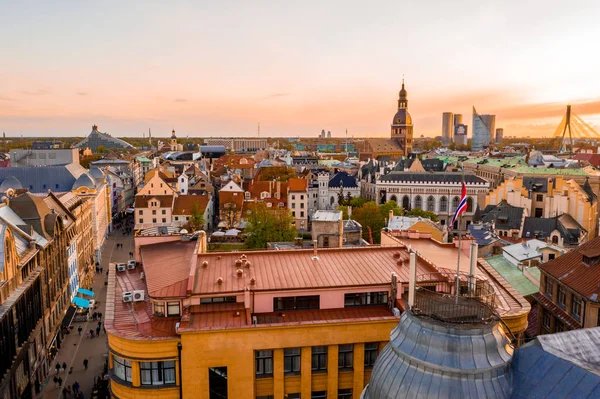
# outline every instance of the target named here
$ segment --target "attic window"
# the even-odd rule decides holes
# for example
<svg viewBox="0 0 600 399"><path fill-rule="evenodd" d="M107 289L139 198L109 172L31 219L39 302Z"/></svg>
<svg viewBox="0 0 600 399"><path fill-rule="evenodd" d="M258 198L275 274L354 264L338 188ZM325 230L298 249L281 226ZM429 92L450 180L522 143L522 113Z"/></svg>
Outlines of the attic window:
<svg viewBox="0 0 600 399"><path fill-rule="evenodd" d="M593 266L600 263L600 256L588 256L584 255L582 259L582 262L588 266Z"/></svg>

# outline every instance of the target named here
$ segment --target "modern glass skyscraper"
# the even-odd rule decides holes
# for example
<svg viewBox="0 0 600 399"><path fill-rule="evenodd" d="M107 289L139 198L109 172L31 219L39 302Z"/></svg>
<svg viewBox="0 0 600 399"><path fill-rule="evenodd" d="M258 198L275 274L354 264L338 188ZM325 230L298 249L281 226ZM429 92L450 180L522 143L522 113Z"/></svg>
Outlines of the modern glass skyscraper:
<svg viewBox="0 0 600 399"><path fill-rule="evenodd" d="M480 151L490 145L495 132L495 115L482 114L478 114L474 106L473 109L473 130L471 148L472 151Z"/></svg>

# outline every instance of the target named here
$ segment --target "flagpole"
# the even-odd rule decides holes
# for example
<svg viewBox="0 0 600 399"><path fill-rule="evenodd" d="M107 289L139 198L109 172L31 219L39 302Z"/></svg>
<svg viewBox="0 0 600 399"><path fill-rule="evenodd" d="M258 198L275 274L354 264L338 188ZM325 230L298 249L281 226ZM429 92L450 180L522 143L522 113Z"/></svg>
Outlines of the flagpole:
<svg viewBox="0 0 600 399"><path fill-rule="evenodd" d="M460 266L461 244L461 233L460 228L461 230L462 215L462 211L459 216L458 231L458 247L457 262L457 266L455 286L455 303L458 304L459 288L459 280ZM461 192L464 184L464 167L462 167L462 177ZM460 207L460 202L459 205Z"/></svg>

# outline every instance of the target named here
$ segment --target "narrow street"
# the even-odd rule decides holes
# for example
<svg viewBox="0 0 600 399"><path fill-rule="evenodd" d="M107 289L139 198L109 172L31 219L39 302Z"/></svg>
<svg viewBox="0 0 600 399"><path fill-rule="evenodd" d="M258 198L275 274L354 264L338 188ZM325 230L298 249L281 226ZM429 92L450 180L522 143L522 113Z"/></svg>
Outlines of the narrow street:
<svg viewBox="0 0 600 399"><path fill-rule="evenodd" d="M86 333L93 329L95 335L98 321L91 320L84 322L73 322L70 334L65 337L54 363L50 366L52 373L44 382L41 393L37 398L52 399L60 399L64 397L76 397L74 396L63 396L62 391L76 382L80 385L80 392L83 392L85 399L91 398L95 381L99 378L103 378L104 367L107 357L107 337L102 329L98 337L87 338ZM133 250L133 235L124 236L121 230L116 230L107 239L105 244L101 263L102 273L95 275L93 285L97 312L104 314L107 289L105 285L106 275L110 262L126 262L129 258L129 252ZM61 370L57 377L62 378L62 385L58 388L53 380L55 373L55 365L57 361L61 366L65 361L67 365L66 371ZM123 248L117 249L116 243L123 243ZM84 366L84 359L88 359L88 370ZM78 329L81 325L82 329L81 337L78 333ZM73 371L69 373L71 366Z"/></svg>

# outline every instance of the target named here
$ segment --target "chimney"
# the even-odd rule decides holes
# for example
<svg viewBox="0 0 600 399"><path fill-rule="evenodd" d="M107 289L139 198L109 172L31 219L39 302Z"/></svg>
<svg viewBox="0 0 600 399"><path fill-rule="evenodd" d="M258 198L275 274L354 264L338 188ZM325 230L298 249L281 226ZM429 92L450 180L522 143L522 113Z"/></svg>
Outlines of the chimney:
<svg viewBox="0 0 600 399"><path fill-rule="evenodd" d="M478 251L478 246L476 242L472 241L470 245L470 261L469 284L469 290L472 294L475 289L475 273L477 265Z"/></svg>
<svg viewBox="0 0 600 399"><path fill-rule="evenodd" d="M409 296L408 305L409 309L413 309L415 299L416 279L416 255L413 251L410 254L410 264L409 287Z"/></svg>
<svg viewBox="0 0 600 399"><path fill-rule="evenodd" d="M397 274L394 272L392 272L391 277L391 301L392 307L396 307L397 295L397 282L398 284Z"/></svg>
<svg viewBox="0 0 600 399"><path fill-rule="evenodd" d="M318 260L318 240L313 240L313 260Z"/></svg>
<svg viewBox="0 0 600 399"><path fill-rule="evenodd" d="M340 214L339 225L338 236L339 240L338 247L341 248L343 247L343 216L340 211Z"/></svg>
<svg viewBox="0 0 600 399"><path fill-rule="evenodd" d="M204 231L200 231L199 235L198 240L200 244L198 250L199 248L199 253L206 253L207 251L207 239L206 232Z"/></svg>
<svg viewBox="0 0 600 399"><path fill-rule="evenodd" d="M389 223L391 223L393 219L394 215L393 210L390 209L389 214L388 225L389 227Z"/></svg>

